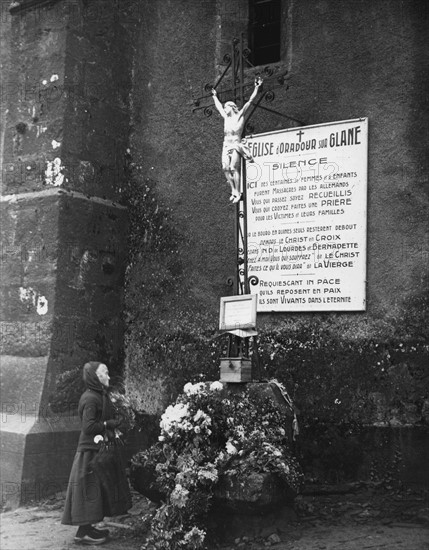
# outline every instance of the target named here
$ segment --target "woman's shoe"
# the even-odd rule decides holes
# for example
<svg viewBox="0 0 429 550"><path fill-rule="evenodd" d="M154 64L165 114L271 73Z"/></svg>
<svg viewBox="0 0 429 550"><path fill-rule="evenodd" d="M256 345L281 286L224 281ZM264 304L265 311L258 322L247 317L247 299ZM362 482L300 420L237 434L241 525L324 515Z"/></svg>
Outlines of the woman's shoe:
<svg viewBox="0 0 429 550"><path fill-rule="evenodd" d="M87 545L103 544L108 539L102 535L100 535L97 533L91 532L90 534L86 535L79 540L78 541L74 540L80 544L89 544Z"/></svg>
<svg viewBox="0 0 429 550"><path fill-rule="evenodd" d="M79 526L79 527L74 538L74 541L77 543L81 542L85 535L88 534L92 527L91 525L81 525L83 526Z"/></svg>
<svg viewBox="0 0 429 550"><path fill-rule="evenodd" d="M107 541L107 537L97 532L93 529L81 537L77 536L75 538L75 542L78 543L88 545L97 545L102 544Z"/></svg>
<svg viewBox="0 0 429 550"><path fill-rule="evenodd" d="M100 529L93 526L91 530L106 537L110 536L109 535L109 530L107 529Z"/></svg>

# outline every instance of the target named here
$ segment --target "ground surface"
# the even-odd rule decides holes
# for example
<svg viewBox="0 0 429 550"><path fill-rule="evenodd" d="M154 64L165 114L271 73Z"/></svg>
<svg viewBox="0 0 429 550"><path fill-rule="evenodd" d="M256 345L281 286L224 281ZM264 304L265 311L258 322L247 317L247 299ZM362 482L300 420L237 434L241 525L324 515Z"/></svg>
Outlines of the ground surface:
<svg viewBox="0 0 429 550"><path fill-rule="evenodd" d="M298 497L295 512L278 516L274 523L264 519L240 519L217 547L224 549L242 548L255 550L269 547L278 550L429 550L429 502L426 494L419 492L386 490L379 487L356 486L344 488L338 487L335 492L330 488L312 488L312 493ZM62 525L60 521L63 504L63 495L57 495L48 501L1 514L0 550L65 550L81 548L72 542L76 528ZM111 537L104 547L110 550L139 550L145 534L141 519L149 511L151 506L146 499L134 493L134 505L127 516L106 520L111 532Z"/></svg>

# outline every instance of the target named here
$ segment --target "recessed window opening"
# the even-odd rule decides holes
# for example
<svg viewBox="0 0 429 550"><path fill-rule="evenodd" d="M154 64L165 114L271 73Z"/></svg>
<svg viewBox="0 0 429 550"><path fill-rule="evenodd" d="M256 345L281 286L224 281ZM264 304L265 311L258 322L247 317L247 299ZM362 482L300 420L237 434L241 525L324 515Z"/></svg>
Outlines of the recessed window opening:
<svg viewBox="0 0 429 550"><path fill-rule="evenodd" d="M249 0L249 47L251 51L250 60L254 66L263 65L280 61L280 42L281 20L281 0Z"/></svg>

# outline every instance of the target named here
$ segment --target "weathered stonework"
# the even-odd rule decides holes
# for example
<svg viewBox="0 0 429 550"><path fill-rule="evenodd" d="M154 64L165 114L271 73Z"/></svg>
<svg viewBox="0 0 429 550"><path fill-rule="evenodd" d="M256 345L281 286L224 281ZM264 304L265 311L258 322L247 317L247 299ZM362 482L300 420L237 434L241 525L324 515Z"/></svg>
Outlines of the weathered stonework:
<svg viewBox="0 0 429 550"><path fill-rule="evenodd" d="M241 477L231 474L223 477L216 488L215 493L217 504L221 508L239 514L253 513L254 514L268 512L282 506L293 504L293 494L288 494L286 489L278 478L272 474L255 472L245 477Z"/></svg>
<svg viewBox="0 0 429 550"><path fill-rule="evenodd" d="M377 2L352 3L315 0L301 3L282 1L282 61L255 70L263 75L287 71L284 84L277 86L272 107L282 115L257 110L251 121L257 133L299 126L298 120L308 125L368 116L369 120L368 241L367 268L367 311L359 313L258 314L260 353L268 376L280 378L293 393L304 427L310 422L373 424L380 422L387 426L422 423L429 388L424 365L428 362L427 237L428 233L427 154L423 144L427 142L426 75L422 68L429 58L426 43L427 2L391 2L388 7ZM168 253L151 250L149 264L145 247L135 246L136 258L128 270L126 307L129 321L126 355L128 379L150 412L159 414L181 389L183 378L177 375L182 368L192 376L213 372L213 355L219 357L223 351L221 341L209 339L217 335L219 298L232 292L225 282L234 271L233 212L228 206L228 188L221 170L222 122L215 109L205 118L202 109L192 113L193 99L209 95L204 85L213 84L225 68L222 57L230 51L232 39L247 31L248 1L240 0L203 3L180 0L170 5L160 2L141 3L142 25L135 45L139 53L134 66L132 157L135 186L145 187L149 177L153 194L166 215L162 226L175 230L179 237ZM187 346L192 334L200 334L204 326L206 353L200 353L201 338L196 345L198 360ZM312 447L310 431L303 427L302 438ZM170 260L177 257L180 268L172 273ZM353 459L354 442L345 454ZM249 68L245 74L249 79L256 71ZM227 77L218 90L229 87Z"/></svg>
<svg viewBox="0 0 429 550"><path fill-rule="evenodd" d="M121 377L123 358L123 293L126 258L127 209L120 201L126 167L126 153L129 123L128 108L129 78L128 35L115 15L114 2L93 2L89 5L79 2L61 0L49 2L24 1L12 5L10 23L8 49L10 59L5 102L7 108L2 171L3 181L1 207L2 222L1 353L3 418L2 423L2 464L3 500L13 505L63 489L67 481L79 430L76 408L82 390L81 367L88 360L106 361L114 380Z"/></svg>
<svg viewBox="0 0 429 550"><path fill-rule="evenodd" d="M127 272L125 317L128 324L126 352L127 381L143 409L156 416L190 378L216 373L223 344L217 337L219 297L232 292L226 281L234 270L233 209L228 206L228 193L220 165L222 122L215 112L210 118L192 110L195 100L221 73L223 55L229 52L232 38L247 30L248 0L201 2L196 0L158 1L23 1L14 3L12 14L2 18L2 68L7 76L2 98L1 132L3 201L2 296L2 364L10 377L35 369L37 383L30 401L53 404L56 414L63 414L76 397L81 361L101 355L122 368L121 295L125 239L124 182L141 194L129 193L138 219L131 232L132 250ZM359 313L258 315L260 351L268 375L281 379L292 389L302 417L331 423L358 422L383 426L428 425L428 382L425 372L428 357L427 242L427 74L427 3L423 0L385 3L313 0L299 3L283 0L281 60L267 69L287 73L284 84L276 89L274 108L284 116L257 111L252 120L256 133L297 126L367 116L369 120L368 245L367 312ZM21 388L26 396L32 380ZM15 464L24 463L21 450Z"/></svg>
<svg viewBox="0 0 429 550"><path fill-rule="evenodd" d="M427 331L418 328L427 325L427 161L422 144L426 141L427 127L424 121L424 82L421 59L427 59L423 23L426 10L424 2L391 3L386 11L377 3L339 3L314 0L298 4L283 2L282 61L268 66L269 70L287 71L285 83L275 89L274 110L309 125L364 116L369 116L368 307L364 313L296 314L257 315L260 330L269 333L284 323L285 334L297 335L302 328L301 340L307 337L305 325L316 325L321 338L320 355L329 354L329 348L323 350L323 334L328 331L336 335L346 351L350 345L358 362L360 347L372 340L381 347L387 342L398 349L400 342L427 341ZM232 39L246 29L248 3L243 0L229 2L193 3L179 1L167 6L161 2L141 4L142 24L136 45L139 52L134 66L132 157L136 185L144 186L147 178L161 208L169 212L164 225L175 229L181 237L169 254L181 260L181 271L174 276L172 285L159 296L156 282L145 276L146 258L143 253L128 271L128 312L131 319L127 361L131 378L141 366L133 359L141 354L146 342L175 331L192 312L204 312L207 328L216 334L219 298L232 292L225 282L234 269L233 212L228 206L228 189L220 165L222 122L216 111L207 118L200 109L192 114L192 100L205 95L204 86L214 82L223 69L222 60L225 53L229 53ZM251 121L257 133L299 125L296 120L257 109ZM148 372L148 384L153 387L162 403L157 381L168 378L170 362L159 360L158 375ZM149 321L145 317L146 305L136 303L134 288L145 284L144 300L156 305ZM168 254L151 253L151 269L155 264L160 274L168 273ZM347 357L337 356L338 376L346 380ZM276 376L289 367L276 364ZM255 71L248 69L245 76L250 78ZM264 77L264 66L258 70Z"/></svg>

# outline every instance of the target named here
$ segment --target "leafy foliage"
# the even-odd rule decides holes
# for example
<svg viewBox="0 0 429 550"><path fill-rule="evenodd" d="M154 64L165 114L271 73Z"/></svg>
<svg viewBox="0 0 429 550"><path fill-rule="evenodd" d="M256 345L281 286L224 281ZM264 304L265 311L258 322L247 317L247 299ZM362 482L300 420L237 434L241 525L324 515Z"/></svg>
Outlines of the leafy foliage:
<svg viewBox="0 0 429 550"><path fill-rule="evenodd" d="M185 384L184 393L179 395L175 403L167 408L161 419L159 441L148 450L137 454L133 459L133 468L155 468L156 484L160 495L164 495L165 503L156 511L151 524L152 533L145 547L172 550L183 548L203 548L207 532L208 514L211 508L215 487L222 476L233 474L244 480L248 474L256 472L274 473L285 487L297 493L302 483L301 469L291 452L291 444L285 429L288 419L270 397L250 397L247 389L236 392L226 392L220 382Z"/></svg>

